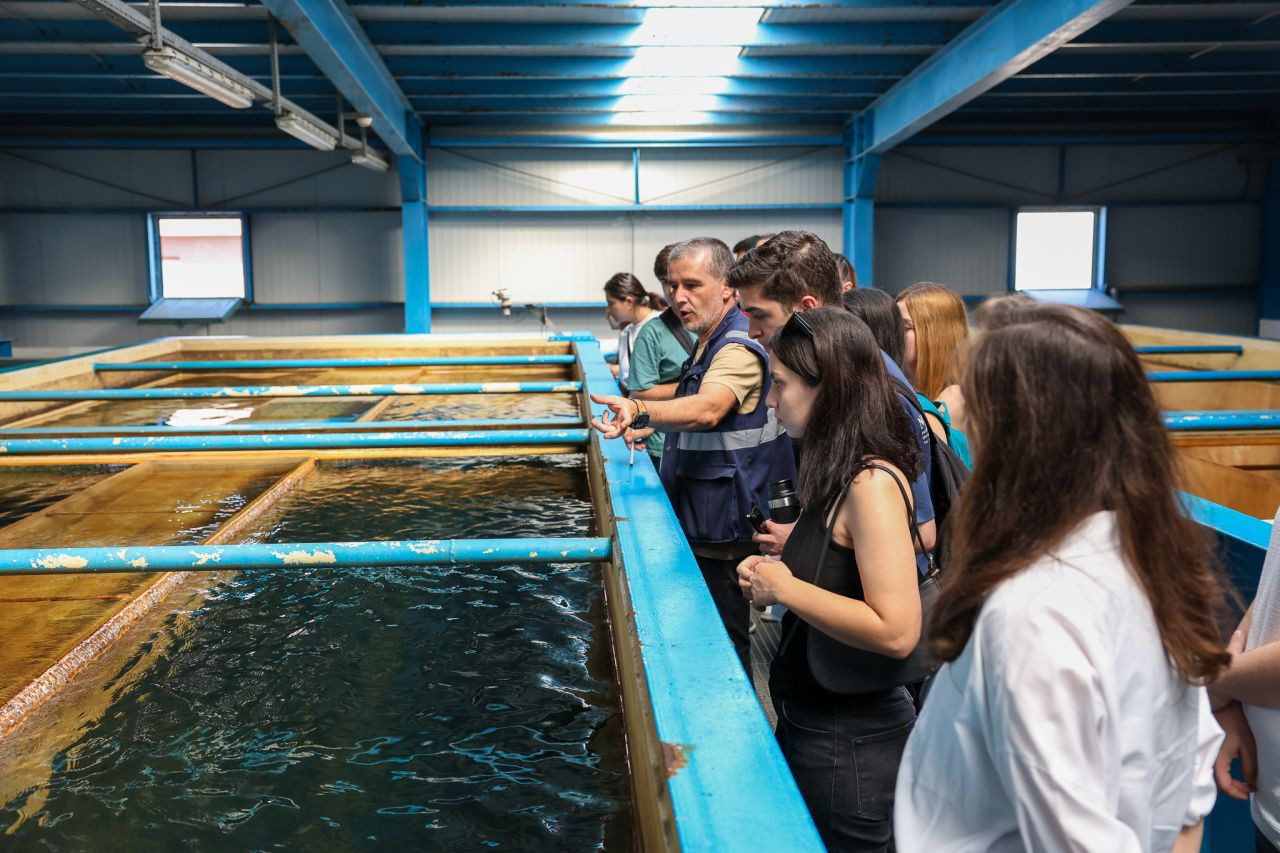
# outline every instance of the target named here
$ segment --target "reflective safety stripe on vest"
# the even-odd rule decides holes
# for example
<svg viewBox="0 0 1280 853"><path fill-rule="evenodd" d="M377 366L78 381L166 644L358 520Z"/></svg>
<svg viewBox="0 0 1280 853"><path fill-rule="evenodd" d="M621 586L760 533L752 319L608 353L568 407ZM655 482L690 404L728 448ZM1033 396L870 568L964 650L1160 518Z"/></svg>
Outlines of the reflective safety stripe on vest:
<svg viewBox="0 0 1280 853"><path fill-rule="evenodd" d="M772 382L767 371L768 357L763 348L747 334L747 317L734 305L714 331L697 361L690 359L683 367L675 397L695 396L715 355L727 345L742 345L754 354L766 369L757 407L748 413L731 412L708 431L669 432L661 466L661 476L676 513L690 542L719 543L750 541L752 530L744 518L753 505L767 514L767 483L796 477L792 444L765 401Z"/></svg>

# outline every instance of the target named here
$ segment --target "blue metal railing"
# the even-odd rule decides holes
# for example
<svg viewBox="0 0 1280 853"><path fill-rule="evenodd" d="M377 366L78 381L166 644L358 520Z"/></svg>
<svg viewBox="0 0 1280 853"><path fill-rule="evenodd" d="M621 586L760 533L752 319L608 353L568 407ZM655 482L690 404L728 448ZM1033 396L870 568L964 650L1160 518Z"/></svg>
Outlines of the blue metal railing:
<svg viewBox="0 0 1280 853"><path fill-rule="evenodd" d="M1134 346L1136 354L1143 355L1172 354L1228 354L1239 355L1243 354L1243 346L1237 345L1151 345L1147 346Z"/></svg>
<svg viewBox="0 0 1280 853"><path fill-rule="evenodd" d="M1261 430L1266 429L1280 429L1280 410L1209 410L1205 411L1169 411L1164 413L1165 424L1170 430L1177 431Z"/></svg>
<svg viewBox="0 0 1280 853"><path fill-rule="evenodd" d="M481 383L427 383L318 385L303 386L167 387L88 389L61 389L0 391L0 402L33 401L151 399L225 399L248 398L378 396L511 393L575 393L581 390L581 382L485 382Z"/></svg>
<svg viewBox="0 0 1280 853"><path fill-rule="evenodd" d="M1216 382L1239 381L1260 381L1275 382L1280 381L1280 370L1238 370L1234 371L1166 371L1148 372L1147 379L1152 382Z"/></svg>
<svg viewBox="0 0 1280 853"><path fill-rule="evenodd" d="M361 433L289 433L267 434L127 436L92 438L60 438L0 439L0 455L91 454L133 452L187 452L241 450L313 450L331 448L358 448L365 449L476 446L549 445L581 444L587 441L587 429L558 430L408 431Z"/></svg>
<svg viewBox="0 0 1280 853"><path fill-rule="evenodd" d="M225 424L187 425L164 425L13 427L0 426L0 435L20 438L54 436L98 436L111 435L254 434L300 432L314 433L333 432L373 432L443 430L455 430L492 427L506 427L516 429L547 428L565 428L581 426L581 419L576 417L549 417L545 418L479 419L422 419L375 421L242 421Z"/></svg>
<svg viewBox="0 0 1280 853"><path fill-rule="evenodd" d="M495 366L570 364L575 362L574 355L547 355L501 356L438 356L434 357L271 359L147 362L95 362L94 369L101 372L256 370L261 369L336 368L374 367Z"/></svg>
<svg viewBox="0 0 1280 853"><path fill-rule="evenodd" d="M355 569L368 567L522 563L531 564L594 562L609 560L613 544L608 538L510 538L506 539L373 541L263 544L16 549L0 550L0 576L13 575L139 573L295 568Z"/></svg>
<svg viewBox="0 0 1280 853"><path fill-rule="evenodd" d="M622 441L600 441L597 435L617 528L616 552L624 567L658 740L672 753L666 780L681 846L685 850L756 851L762 847L799 853L824 849L752 686L739 663L653 465L643 456L632 465ZM598 341L577 339L576 347L590 394L618 394L618 387L601 355ZM603 407L591 404L592 414L599 414Z"/></svg>

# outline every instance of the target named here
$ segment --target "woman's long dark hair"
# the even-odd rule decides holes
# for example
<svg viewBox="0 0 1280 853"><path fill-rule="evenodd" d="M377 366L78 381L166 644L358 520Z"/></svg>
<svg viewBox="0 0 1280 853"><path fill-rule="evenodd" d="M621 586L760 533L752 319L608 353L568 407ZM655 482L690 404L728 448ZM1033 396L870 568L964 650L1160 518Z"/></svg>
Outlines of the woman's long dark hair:
<svg viewBox="0 0 1280 853"><path fill-rule="evenodd" d="M905 333L903 320L895 298L886 292L875 288L852 288L843 294L843 302L848 309L867 324L882 351L901 367L905 356Z"/></svg>
<svg viewBox="0 0 1280 853"><path fill-rule="evenodd" d="M921 468L921 453L910 421L900 403L886 369L880 349L867 325L842 307L824 307L803 312L802 317L814 334L811 339L793 322L779 331L772 341L772 355L818 391L804 430L796 493L804 509L823 510L845 490L867 457L877 457L892 463L912 481Z"/></svg>
<svg viewBox="0 0 1280 853"><path fill-rule="evenodd" d="M1230 662L1221 641L1220 622L1224 609L1224 590L1217 580L1206 535L1180 511L1175 460L1161 414L1137 356L1120 331L1109 321L1088 310L1056 305L1034 304L1010 309L1000 326L981 336L970 352L963 380L975 463L950 519L951 558L929 628L935 653L943 661L955 660L967 645L980 610L993 589L1053 549L1088 516L1102 510L1114 511L1123 557L1150 601L1168 658L1184 679L1195 684L1211 680Z"/></svg>
<svg viewBox="0 0 1280 853"><path fill-rule="evenodd" d="M620 272L611 277L603 287L606 295L620 301L632 300L638 305L646 305L653 310L664 310L667 306L667 302L659 294L647 291L637 277L630 273Z"/></svg>

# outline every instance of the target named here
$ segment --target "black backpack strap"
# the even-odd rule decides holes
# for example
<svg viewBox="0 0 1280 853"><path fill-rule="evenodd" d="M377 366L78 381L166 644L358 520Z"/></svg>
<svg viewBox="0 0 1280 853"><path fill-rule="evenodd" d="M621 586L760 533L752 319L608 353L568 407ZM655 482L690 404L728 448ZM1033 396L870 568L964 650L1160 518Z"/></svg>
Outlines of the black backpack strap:
<svg viewBox="0 0 1280 853"><path fill-rule="evenodd" d="M660 318L665 325L685 351L687 355L692 356L694 352L694 346L675 313L673 309L669 308L660 313Z"/></svg>

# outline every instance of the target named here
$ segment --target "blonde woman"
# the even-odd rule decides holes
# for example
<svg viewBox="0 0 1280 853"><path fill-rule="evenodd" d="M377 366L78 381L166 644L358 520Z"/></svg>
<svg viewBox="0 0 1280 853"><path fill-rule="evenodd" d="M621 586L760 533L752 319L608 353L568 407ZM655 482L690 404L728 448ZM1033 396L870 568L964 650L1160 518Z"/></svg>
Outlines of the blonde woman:
<svg viewBox="0 0 1280 853"><path fill-rule="evenodd" d="M911 286L898 295L897 302L905 327L905 355L903 367L920 394L937 405L947 416L953 429L965 430L964 398L957 381L957 351L968 335L967 315L963 300L955 293L941 284L922 282Z"/></svg>

